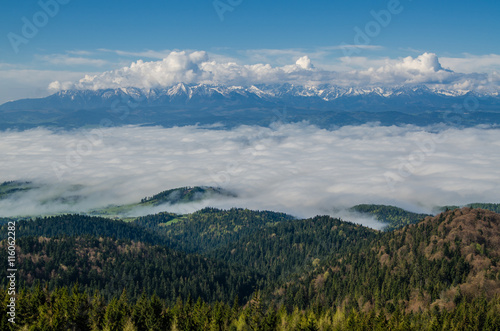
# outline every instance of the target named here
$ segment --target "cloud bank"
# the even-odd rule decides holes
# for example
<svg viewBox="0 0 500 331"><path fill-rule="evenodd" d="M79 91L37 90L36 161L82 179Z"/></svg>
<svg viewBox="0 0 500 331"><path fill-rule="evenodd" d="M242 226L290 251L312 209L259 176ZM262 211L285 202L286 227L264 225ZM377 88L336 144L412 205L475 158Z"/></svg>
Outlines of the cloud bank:
<svg viewBox="0 0 500 331"><path fill-rule="evenodd" d="M497 92L500 81L499 75L495 73L459 73L443 67L435 53L424 53L415 58L409 57L391 61L386 61L383 65L360 70L342 71L327 70L315 67L308 56L303 56L297 59L294 64L279 66L261 63L250 65L242 65L235 62L218 62L210 58L206 52L202 51L184 52L171 51L166 57L159 61L144 62L140 60L120 69L109 71L94 75L88 75L76 82L68 81L64 82L55 81L50 84L49 88L54 91L68 89L88 89L95 90L100 89L130 87L146 88L163 87L171 86L177 83L200 84L216 84L249 86L255 84L290 83L304 85L330 84L344 86L383 86L426 85L430 87L454 90L475 90L487 93ZM352 61L359 61L359 58L353 58ZM346 61L352 59L342 59Z"/></svg>
<svg viewBox="0 0 500 331"><path fill-rule="evenodd" d="M340 215L335 210L361 203L391 204L419 212L430 212L434 206L475 202L500 202L500 130L483 128L428 130L412 126L398 127L383 127L374 125L348 126L333 131L323 130L305 123L275 126L271 128L244 126L230 130L217 130L191 126L170 128L150 127L129 127L97 129L91 131L57 132L41 129L18 132L12 131L0 132L0 182L11 180L30 180L47 185L16 199L0 200L0 216L6 216L87 210L114 204L132 203L158 192L176 187L202 185L222 187L237 193L239 198L230 200L214 200L196 204L179 206L170 211L189 212L207 206L226 208L237 207L282 211L301 217L307 217L319 214ZM67 199L65 203L54 198L61 196Z"/></svg>

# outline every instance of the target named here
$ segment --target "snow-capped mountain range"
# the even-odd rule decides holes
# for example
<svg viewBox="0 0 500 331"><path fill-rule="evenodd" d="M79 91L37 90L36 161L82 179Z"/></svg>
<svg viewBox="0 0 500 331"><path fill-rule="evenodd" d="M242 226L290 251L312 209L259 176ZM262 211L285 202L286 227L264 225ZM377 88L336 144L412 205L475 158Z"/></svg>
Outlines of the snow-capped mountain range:
<svg viewBox="0 0 500 331"><path fill-rule="evenodd" d="M281 102L295 98L309 98L322 101L327 103L344 98L368 96L376 96L388 98L401 97L421 97L425 95L447 97L461 97L465 95L471 95L483 98L489 95L466 90L445 90L431 89L425 86L403 87L374 87L368 88L344 87L327 84L312 86L293 85L288 83L284 84L240 86L234 86L179 83L169 87L148 89L131 87L125 88L94 90L63 90L43 99L25 99L7 103L0 107L2 109L14 108L18 105L30 103L38 103L43 104L49 101L74 104L69 108L74 108L101 107L118 97L145 104L162 104L181 100L187 103L204 99L226 99L243 98L273 102ZM498 93L488 96L498 97Z"/></svg>
<svg viewBox="0 0 500 331"><path fill-rule="evenodd" d="M314 86L294 85L289 83L268 85L232 86L209 84L187 84L179 83L168 87L145 89L136 87L95 90L64 90L44 98L36 99L24 99L6 103L0 106L0 114L4 119L3 127L13 124L24 124L30 126L37 124L72 126L95 124L97 118L122 113L123 124L141 124L182 125L200 123L230 122L234 125L239 124L259 123L270 115L272 109L287 109L289 119L314 121L318 118L341 113L347 113L351 116L360 116L358 114L395 112L408 115L413 115L449 111L466 113L475 112L489 112L500 113L500 98L498 93L486 95L471 91L443 90L432 89L426 86L382 87L344 87L327 84ZM123 112L127 112L127 118L123 119Z"/></svg>
<svg viewBox="0 0 500 331"><path fill-rule="evenodd" d="M431 89L425 86L384 88L380 87L365 88L343 87L332 85L306 86L287 84L239 86L211 85L201 84L192 85L180 83L169 87L149 89L131 87L125 88L98 90L68 90L59 92L54 95L60 98L67 98L98 97L104 99L111 99L117 96L127 96L138 101L160 102L169 101L181 98L187 101L202 98L217 98L222 97L228 99L236 97L258 98L270 101L280 101L280 99L309 97L319 99L328 102L341 98L361 96L379 96L388 98L398 96L421 96L425 94L452 97L458 97L471 94L483 97L487 95L465 90L445 90Z"/></svg>

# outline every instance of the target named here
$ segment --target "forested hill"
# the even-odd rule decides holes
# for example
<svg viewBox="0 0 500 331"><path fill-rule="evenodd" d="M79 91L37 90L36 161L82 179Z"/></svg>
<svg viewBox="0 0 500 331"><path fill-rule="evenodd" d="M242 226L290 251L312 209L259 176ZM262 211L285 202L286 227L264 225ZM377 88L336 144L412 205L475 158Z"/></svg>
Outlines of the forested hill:
<svg viewBox="0 0 500 331"><path fill-rule="evenodd" d="M140 321L163 321L171 330L363 330L386 329L403 330L440 329L500 329L500 215L486 210L465 208L452 210L391 232L380 232L327 216L298 221L285 214L238 209L222 210L208 208L192 215L160 214L142 218L132 223L78 215L70 215L19 222L17 228L18 282L21 289L32 289L19 295L24 305L33 310L20 312L19 326L37 326L36 330L44 330L42 320L54 330L73 329L73 325L84 323L82 330L113 329L148 330ZM67 289L78 284L87 293L67 295ZM245 308L231 307L237 296ZM7 260L7 249L1 249L0 259ZM0 271L4 289L6 283L5 271ZM36 287L36 279L44 286ZM0 297L7 298L4 290Z"/></svg>
<svg viewBox="0 0 500 331"><path fill-rule="evenodd" d="M415 312L428 309L436 305L440 308L453 309L459 302L483 296L490 299L500 293L500 215L490 211L478 209L463 208L443 213L435 217L427 217L424 221L393 232L386 232L367 247L353 247L349 254L332 254L330 258L324 260L315 268L294 281L286 283L268 295L278 304L303 307L334 305L363 310L385 309L392 313L396 308Z"/></svg>
<svg viewBox="0 0 500 331"><path fill-rule="evenodd" d="M488 210L492 211L496 213L500 213L500 204L496 203L471 203L466 205L466 207L472 208L476 208Z"/></svg>
<svg viewBox="0 0 500 331"><path fill-rule="evenodd" d="M133 223L153 231L168 238L170 247L184 251L202 253L227 245L232 242L258 232L267 227L278 223L293 220L292 216L282 213L266 211L254 211L246 209L234 208L227 210L223 210L212 208L205 208L189 215L179 215L168 213L162 213L138 218Z"/></svg>
<svg viewBox="0 0 500 331"><path fill-rule="evenodd" d="M109 245L102 247L101 240L139 243L143 246L158 245L182 251L186 258L191 257L187 253L196 253L205 255L212 261L219 261L223 267L248 273L248 281L253 285L252 290L269 286L272 282L316 263L333 252L348 252L353 246L366 245L377 236L377 231L327 216L303 220L294 220L291 216L280 213L242 209L222 210L207 208L193 214L181 215L162 213L141 218L131 223L103 218L80 215L67 215L20 221L17 226L20 237L20 247L34 245L25 236L37 236L41 242L36 246L45 253L46 249L40 244L49 241L53 251L65 253L57 258L44 253L28 266L32 274L38 268L64 276L58 280L49 280L47 274L40 272L36 278L48 282L53 286L71 285L78 279L85 289L98 289L105 292L106 296L118 295L121 291L117 286L109 286L99 277L104 276L112 283L120 281L137 297L137 282L144 283L144 275L130 276L122 273L122 266L128 270L139 267L120 255L115 257L121 264L108 264L116 270L103 274L95 274L89 279L85 272L97 268L102 268L102 260L97 267L94 261L87 260L86 255L75 255L71 252L71 243L77 246L83 243L89 248L82 249L109 255L112 250ZM163 283L161 289L154 287L155 291L161 298L171 300L172 291L166 290L168 286ZM199 273L191 262L183 264L181 260L175 267ZM248 297L248 287L230 292L235 293L242 299ZM206 289L209 293L204 293L203 299L213 298L215 289ZM54 265L38 265L46 258L53 258ZM193 291L182 292L177 288L177 294L185 300L187 293L194 295ZM22 274L28 285L32 285L27 274ZM69 276L65 269L60 269L60 264L70 268ZM164 270L155 271L156 267L149 272L162 274ZM92 249L92 243L100 245ZM132 255L127 258L135 259Z"/></svg>
<svg viewBox="0 0 500 331"><path fill-rule="evenodd" d="M150 203L156 205L167 203L173 204L180 203L185 203L192 202L214 197L236 197L236 194L220 188L206 187L185 187L163 191L150 197L146 197L141 200L141 204Z"/></svg>
<svg viewBox="0 0 500 331"><path fill-rule="evenodd" d="M0 200L8 197L16 193L25 192L30 190L34 188L35 187L31 182L23 181L8 181L0 184Z"/></svg>
<svg viewBox="0 0 500 331"><path fill-rule="evenodd" d="M401 208L396 207L392 206L383 205L367 204L363 204L354 206L350 210L352 211L374 215L377 220L387 224L383 230L390 231L398 229L407 225L416 223L422 220L426 217L433 215L427 214L410 212Z"/></svg>
<svg viewBox="0 0 500 331"><path fill-rule="evenodd" d="M500 204L498 203L470 203L462 207L477 208L492 211L496 213L500 213ZM459 206L444 206L439 208L440 211L444 211L462 208Z"/></svg>
<svg viewBox="0 0 500 331"><path fill-rule="evenodd" d="M322 260L333 253L342 254L348 254L353 247L363 247L370 244L380 234L376 231L359 225L326 216L319 216L309 219L280 222L264 227L259 231L206 253L209 256L238 265L248 266L265 275L268 283L281 279L285 279L293 273L299 272L316 265Z"/></svg>
<svg viewBox="0 0 500 331"><path fill-rule="evenodd" d="M127 223L120 220L114 220L106 218L81 215L68 215L57 216L38 218L31 220L22 220L17 222L17 236L38 236L45 237L68 236L81 236L106 237L125 240L138 241L154 245L164 245L169 246L169 242L162 236L132 223ZM0 239L6 238L7 234L7 224L1 227Z"/></svg>
<svg viewBox="0 0 500 331"><path fill-rule="evenodd" d="M170 205L197 202L209 199L230 199L238 196L234 193L221 188L208 187L204 186L197 186L193 187L184 187L166 190L149 197L142 198L139 202L122 205L110 205L106 207L90 210L88 213L95 216L120 217L124 217L132 213L144 213L147 208L162 205Z"/></svg>
<svg viewBox="0 0 500 331"><path fill-rule="evenodd" d="M79 285L81 289L91 293L97 289L108 300L119 295L125 289L130 300L136 300L143 293L149 296L155 294L170 304L174 304L177 298L200 298L207 302L223 301L228 302L238 297L245 301L255 289L260 276L248 268L240 266L231 266L223 262L192 254L188 254L163 247L125 240L117 240L109 238L75 237L21 237L17 241L19 259L18 288L30 288L37 284L47 287L51 290L57 287ZM7 260L7 256L4 239L1 244L0 258ZM1 270L0 274L3 280L7 276L5 270Z"/></svg>

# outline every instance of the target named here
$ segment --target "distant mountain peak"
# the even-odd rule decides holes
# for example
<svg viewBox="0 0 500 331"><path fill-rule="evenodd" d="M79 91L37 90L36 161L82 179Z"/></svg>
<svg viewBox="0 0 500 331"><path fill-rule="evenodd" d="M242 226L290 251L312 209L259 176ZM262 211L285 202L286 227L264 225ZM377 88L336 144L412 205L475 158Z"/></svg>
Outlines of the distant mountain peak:
<svg viewBox="0 0 500 331"><path fill-rule="evenodd" d="M331 118L329 125L357 124L371 122L379 122L386 119L370 115L359 118L355 115L343 116L344 120L335 115L342 112L347 114L392 112L415 115L432 112L460 111L471 97L481 107L477 110L500 114L500 98L496 96L485 96L469 90L455 91L440 89L432 89L424 85L389 87L376 86L370 87L348 87L331 84L315 84L299 85L290 83L274 84L255 84L247 86L238 85L178 83L167 87L145 88L127 87L92 90L63 90L44 98L18 100L0 105L0 114L3 118L0 129L38 126L42 125L72 127L98 124L103 118L118 117L113 123L118 124L151 124L168 126L191 125L198 123L211 124L226 122L233 125L265 123L274 117L272 110L286 108L288 120L325 124L325 118ZM496 118L489 115L474 121L473 125L499 123ZM419 118L410 118L404 114L405 119L388 124L422 124ZM438 114L435 118L424 120L427 124L440 123L442 116ZM125 114L115 115L124 107L131 108Z"/></svg>

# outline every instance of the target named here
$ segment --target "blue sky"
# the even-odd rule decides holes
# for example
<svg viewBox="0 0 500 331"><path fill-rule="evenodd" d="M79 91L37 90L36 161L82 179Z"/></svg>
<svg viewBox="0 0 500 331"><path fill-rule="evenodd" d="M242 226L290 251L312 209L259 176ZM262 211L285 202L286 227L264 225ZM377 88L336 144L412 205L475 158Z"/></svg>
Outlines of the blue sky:
<svg viewBox="0 0 500 331"><path fill-rule="evenodd" d="M274 65L293 64L300 56L307 54L317 66L340 70L345 63L338 60L346 54L337 47L342 44L359 45L360 41L372 47L359 48L355 55L366 58L366 62L358 61L345 69L349 70L358 66L367 68L386 59L395 59L409 56L416 57L425 52L434 53L447 64L453 63L453 70L462 72L489 71L499 70L499 59L484 56L500 55L500 43L496 40L500 29L500 1L430 1L426 0L344 1L305 1L213 0L115 1L40 0L46 5L58 1L58 9L46 15L38 0L4 1L5 8L0 13L0 91L0 102L23 97L34 97L46 94L47 83L51 80L75 80L87 73L93 74L126 66L140 58L146 61L157 60L173 50L203 50L209 52L210 57L219 61L230 60L244 64L267 63ZM40 26L34 36L22 34L26 20L32 25L37 19ZM383 23L377 23L372 13L391 12L389 23L385 15ZM355 39L359 29L369 37ZM14 46L11 38L24 38ZM469 61L452 60L465 58Z"/></svg>

